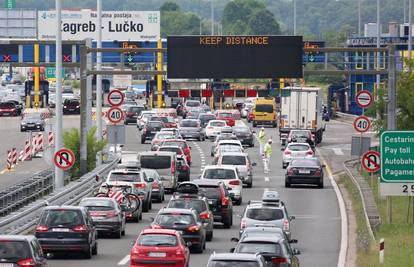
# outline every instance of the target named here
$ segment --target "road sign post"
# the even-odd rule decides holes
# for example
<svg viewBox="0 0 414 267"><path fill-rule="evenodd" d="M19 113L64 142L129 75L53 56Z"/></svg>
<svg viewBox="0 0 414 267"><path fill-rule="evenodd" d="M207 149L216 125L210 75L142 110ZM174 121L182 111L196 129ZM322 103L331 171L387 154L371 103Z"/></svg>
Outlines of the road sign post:
<svg viewBox="0 0 414 267"><path fill-rule="evenodd" d="M55 166L63 170L67 170L71 168L74 165L75 161L75 156L72 150L66 148L62 148L57 151L54 156L54 162Z"/></svg>

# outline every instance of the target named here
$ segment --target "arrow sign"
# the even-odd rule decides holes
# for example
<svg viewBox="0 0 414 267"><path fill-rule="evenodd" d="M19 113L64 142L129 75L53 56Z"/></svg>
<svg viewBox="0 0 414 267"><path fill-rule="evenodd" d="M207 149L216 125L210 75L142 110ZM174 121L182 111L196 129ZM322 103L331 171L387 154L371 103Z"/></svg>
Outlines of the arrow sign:
<svg viewBox="0 0 414 267"><path fill-rule="evenodd" d="M128 62L132 63L131 62L133 61L134 57L133 56L129 54L127 58Z"/></svg>
<svg viewBox="0 0 414 267"><path fill-rule="evenodd" d="M66 148L62 148L55 153L54 158L54 165L63 170L66 170L70 168L74 165L75 161L75 156L72 150Z"/></svg>
<svg viewBox="0 0 414 267"><path fill-rule="evenodd" d="M367 108L368 107L372 104L373 100L373 96L372 95L369 91L365 90L362 90L358 92L356 96L356 103L359 107L363 108Z"/></svg>
<svg viewBox="0 0 414 267"><path fill-rule="evenodd" d="M364 153L361 160L361 164L364 169L368 172L376 172L380 170L380 153L376 151L369 151L365 153Z"/></svg>
<svg viewBox="0 0 414 267"><path fill-rule="evenodd" d="M313 55L309 55L308 60L310 62L314 62L315 60L315 56Z"/></svg>
<svg viewBox="0 0 414 267"><path fill-rule="evenodd" d="M354 121L353 125L355 130L361 133L367 132L371 126L371 122L369 118L365 116L358 116Z"/></svg>

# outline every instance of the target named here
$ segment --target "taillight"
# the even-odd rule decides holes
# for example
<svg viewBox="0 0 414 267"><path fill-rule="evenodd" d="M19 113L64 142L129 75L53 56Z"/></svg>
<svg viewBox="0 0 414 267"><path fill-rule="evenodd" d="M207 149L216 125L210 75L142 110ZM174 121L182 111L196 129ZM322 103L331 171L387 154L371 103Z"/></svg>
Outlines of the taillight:
<svg viewBox="0 0 414 267"><path fill-rule="evenodd" d="M245 229L247 225L246 220L244 219L242 219L240 225L240 229Z"/></svg>
<svg viewBox="0 0 414 267"><path fill-rule="evenodd" d="M43 225L38 225L36 228L36 232L45 232L49 230L49 228L47 226Z"/></svg>
<svg viewBox="0 0 414 267"><path fill-rule="evenodd" d="M283 221L283 230L285 231L289 231L290 227L289 221L286 219Z"/></svg>
<svg viewBox="0 0 414 267"><path fill-rule="evenodd" d="M198 226L194 225L189 227L188 226L187 231L191 232L195 232L199 231L200 228Z"/></svg>
<svg viewBox="0 0 414 267"><path fill-rule="evenodd" d="M200 219L204 219L205 220L210 219L210 213L206 212L201 213L199 215Z"/></svg>
<svg viewBox="0 0 414 267"><path fill-rule="evenodd" d="M21 266L30 267L34 267L36 266L34 261L32 260L34 259L23 259L25 260L21 260L17 262L17 264L19 267Z"/></svg>
<svg viewBox="0 0 414 267"><path fill-rule="evenodd" d="M292 154L291 151L287 150L285 150L284 153L284 155L291 155Z"/></svg>
<svg viewBox="0 0 414 267"><path fill-rule="evenodd" d="M232 185L240 185L240 180L236 179L237 180L233 180L229 181L229 184Z"/></svg>
<svg viewBox="0 0 414 267"><path fill-rule="evenodd" d="M182 254L182 253L181 249L177 249L175 254L178 256L181 256Z"/></svg>
<svg viewBox="0 0 414 267"><path fill-rule="evenodd" d="M152 229L162 229L162 227L161 226L157 224L153 224L152 227Z"/></svg>
<svg viewBox="0 0 414 267"><path fill-rule="evenodd" d="M159 188L159 187L158 183L153 183L152 186L152 188Z"/></svg>
<svg viewBox="0 0 414 267"><path fill-rule="evenodd" d="M312 150L309 150L305 153L308 155L312 155L313 157L314 153Z"/></svg>
<svg viewBox="0 0 414 267"><path fill-rule="evenodd" d="M85 225L79 225L75 227L74 226L73 231L78 232L87 232L88 230L87 226Z"/></svg>
<svg viewBox="0 0 414 267"><path fill-rule="evenodd" d="M138 183L134 184L134 187L140 189L145 189L146 188L146 184L144 183Z"/></svg>
<svg viewBox="0 0 414 267"><path fill-rule="evenodd" d="M289 175L293 175L295 171L295 169L293 168L291 168L287 170L287 174Z"/></svg>
<svg viewBox="0 0 414 267"><path fill-rule="evenodd" d="M317 169L314 174L316 176L320 176L322 172L321 169Z"/></svg>
<svg viewBox="0 0 414 267"><path fill-rule="evenodd" d="M223 197L222 200L222 206L228 206L230 203L230 201L228 197Z"/></svg>
<svg viewBox="0 0 414 267"><path fill-rule="evenodd" d="M118 213L115 211L110 211L105 214L107 218L113 218L118 216Z"/></svg>
<svg viewBox="0 0 414 267"><path fill-rule="evenodd" d="M272 258L271 262L274 264L277 264L288 263L288 262L287 258L283 257L279 257L277 258Z"/></svg>
<svg viewBox="0 0 414 267"><path fill-rule="evenodd" d="M175 165L175 161L172 161L171 170L172 174L175 174L175 170L176 166Z"/></svg>

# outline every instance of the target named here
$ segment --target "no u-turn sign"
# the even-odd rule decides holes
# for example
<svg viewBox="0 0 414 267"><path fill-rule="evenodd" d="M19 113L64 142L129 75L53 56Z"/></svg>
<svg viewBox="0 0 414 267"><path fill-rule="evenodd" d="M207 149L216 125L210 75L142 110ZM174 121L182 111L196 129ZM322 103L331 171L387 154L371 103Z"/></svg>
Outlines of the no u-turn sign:
<svg viewBox="0 0 414 267"><path fill-rule="evenodd" d="M71 168L74 165L75 161L75 156L72 150L66 148L62 148L55 153L54 160L54 165L63 170L67 170Z"/></svg>

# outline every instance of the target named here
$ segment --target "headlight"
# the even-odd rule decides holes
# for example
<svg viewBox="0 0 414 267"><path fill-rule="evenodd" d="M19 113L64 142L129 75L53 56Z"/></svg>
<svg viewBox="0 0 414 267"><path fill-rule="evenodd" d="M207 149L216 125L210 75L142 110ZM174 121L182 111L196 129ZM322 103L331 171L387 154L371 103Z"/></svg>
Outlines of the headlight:
<svg viewBox="0 0 414 267"><path fill-rule="evenodd" d="M21 125L26 125L26 123L25 122L21 122Z"/></svg>

